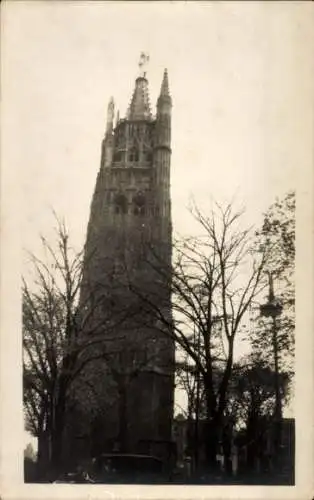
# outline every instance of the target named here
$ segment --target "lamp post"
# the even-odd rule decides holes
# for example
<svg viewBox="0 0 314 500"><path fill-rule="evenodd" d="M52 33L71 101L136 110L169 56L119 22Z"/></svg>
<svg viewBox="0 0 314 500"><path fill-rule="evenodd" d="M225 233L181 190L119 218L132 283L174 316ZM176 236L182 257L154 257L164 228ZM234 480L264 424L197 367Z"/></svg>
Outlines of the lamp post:
<svg viewBox="0 0 314 500"><path fill-rule="evenodd" d="M275 423L274 430L274 446L278 458L278 453L281 443L282 406L280 390L279 371L278 339L278 324L277 319L280 315L282 311L282 306L279 300L274 297L273 277L271 272L268 272L269 282L269 290L268 301L264 304L260 306L260 312L262 316L271 317L272 321L272 343L274 358L275 389L275 406L274 419Z"/></svg>
<svg viewBox="0 0 314 500"><path fill-rule="evenodd" d="M199 422L200 400L200 371L197 365L195 374L196 376L196 390L195 413L195 430L194 437L195 441L194 462L195 471L197 471L199 463ZM200 328L198 328L197 337L196 341L198 357L200 352Z"/></svg>
<svg viewBox="0 0 314 500"><path fill-rule="evenodd" d="M199 437L200 407L201 379L201 375L200 371L199 366L195 366L195 380L196 384L195 386L196 390L195 405L195 416L194 439L194 472L198 471L199 461L199 447L200 441ZM198 358L200 357L201 345L201 329L199 324L196 329L194 326L194 337L193 341ZM206 297L207 290L205 285L200 283L195 286L195 292L198 296L199 303L201 303L202 299ZM201 316L201 307L199 313Z"/></svg>

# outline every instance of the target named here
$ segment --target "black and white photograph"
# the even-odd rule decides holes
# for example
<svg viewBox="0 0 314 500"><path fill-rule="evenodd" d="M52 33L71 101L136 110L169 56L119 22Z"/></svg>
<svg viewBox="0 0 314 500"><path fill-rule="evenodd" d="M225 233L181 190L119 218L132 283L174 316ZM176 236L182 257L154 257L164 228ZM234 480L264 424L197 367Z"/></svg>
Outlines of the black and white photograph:
<svg viewBox="0 0 314 500"><path fill-rule="evenodd" d="M313 429L313 319L310 304L313 298L313 176L313 63L311 55L313 22L311 2L82 2L6 1L2 6L2 113L3 144L2 227L4 253L2 262L1 397L2 467L9 497L15 475L24 491L58 492L89 491L83 498L120 498L114 491L118 484L140 497L141 486L163 491L160 498L215 498L217 485L225 488L218 498L310 498Z"/></svg>

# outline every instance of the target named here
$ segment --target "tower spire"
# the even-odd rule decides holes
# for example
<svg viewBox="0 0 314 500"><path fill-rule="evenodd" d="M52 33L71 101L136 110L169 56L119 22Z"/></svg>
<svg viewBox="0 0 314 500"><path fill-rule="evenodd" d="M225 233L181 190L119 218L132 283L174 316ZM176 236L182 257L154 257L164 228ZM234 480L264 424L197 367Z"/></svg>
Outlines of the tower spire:
<svg viewBox="0 0 314 500"><path fill-rule="evenodd" d="M166 68L164 71L161 87L160 93L157 102L157 108L161 109L163 107L165 111L167 107L168 111L168 112L172 105L172 101L171 96L169 90L169 85L168 72Z"/></svg>
<svg viewBox="0 0 314 500"><path fill-rule="evenodd" d="M146 76L147 73L146 70L149 59L149 57L146 53L142 52L140 55L139 64L138 62L139 70L139 75L136 79L135 83L135 87L129 108L127 114L128 120L141 120L152 119L152 115L150 107L148 87L148 82Z"/></svg>
<svg viewBox="0 0 314 500"><path fill-rule="evenodd" d="M164 71L164 73L161 87L160 96L165 97L170 97L169 89L168 72L166 68Z"/></svg>
<svg viewBox="0 0 314 500"><path fill-rule="evenodd" d="M171 136L171 119L172 99L169 92L169 88L168 73L166 68L164 72L159 96L157 100L156 142L156 147L169 148L170 150Z"/></svg>

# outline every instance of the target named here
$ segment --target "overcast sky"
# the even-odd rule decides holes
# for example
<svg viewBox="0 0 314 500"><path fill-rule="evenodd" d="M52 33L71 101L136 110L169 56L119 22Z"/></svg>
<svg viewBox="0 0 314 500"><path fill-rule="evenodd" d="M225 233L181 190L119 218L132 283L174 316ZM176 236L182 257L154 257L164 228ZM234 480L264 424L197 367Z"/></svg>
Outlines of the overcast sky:
<svg viewBox="0 0 314 500"><path fill-rule="evenodd" d="M3 163L10 174L5 185L5 199L20 218L19 226L23 247L36 251L38 247L38 233L50 234L53 221L52 208L67 221L74 241L80 247L84 241L90 205L100 161L100 148L105 128L108 100L113 96L122 117L125 113L133 91L140 53L145 50L150 56L148 75L151 101L154 112L164 68L168 68L173 107L171 183L174 231L193 231L193 224L185 212L191 196L205 209L211 198L219 202L230 201L235 195L238 205L247 205L247 222L260 222L262 214L277 196L296 186L296 181L302 174L306 140L308 145L308 98L312 93L309 58L305 51L310 31L306 29L307 7L297 2L184 2L145 2L126 4L122 2L20 2L7 2L2 12L2 89Z"/></svg>
<svg viewBox="0 0 314 500"><path fill-rule="evenodd" d="M146 3L58 2L10 3L4 28L5 56L3 76L5 93L10 97L6 102L7 133L11 139L6 158L9 165L18 170L22 183L22 234L24 247L35 249L39 231L49 232L52 222L51 208L65 218L78 245L84 242L90 204L100 160L100 147L105 128L107 103L113 95L120 115L124 115L131 97L138 68L139 53L145 50L150 56L148 75L151 101L154 112L164 67L168 67L171 93L173 98L172 158L171 173L174 229L178 231L188 230L185 208L191 196L204 208L211 197L222 203L235 195L238 203L247 206L250 221L258 221L261 213L275 198L295 186L295 172L300 167L299 124L302 113L303 72L305 68L302 56L297 10L295 5L281 7L281 3L165 3Z"/></svg>

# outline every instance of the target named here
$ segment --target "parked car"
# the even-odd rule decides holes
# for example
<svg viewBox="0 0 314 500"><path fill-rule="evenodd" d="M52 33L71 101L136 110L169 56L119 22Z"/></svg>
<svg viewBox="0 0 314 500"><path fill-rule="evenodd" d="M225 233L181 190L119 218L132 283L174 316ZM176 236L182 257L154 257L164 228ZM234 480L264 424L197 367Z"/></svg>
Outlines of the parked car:
<svg viewBox="0 0 314 500"><path fill-rule="evenodd" d="M92 479L97 483L108 484L108 483L125 484L156 484L169 483L170 477L162 460L156 457L148 455L130 454L103 454L93 459L92 463L91 474Z"/></svg>
<svg viewBox="0 0 314 500"><path fill-rule="evenodd" d="M94 484L95 481L92 479L87 471L79 467L76 471L63 474L56 479L57 480L53 481L54 484L58 483L77 484Z"/></svg>

